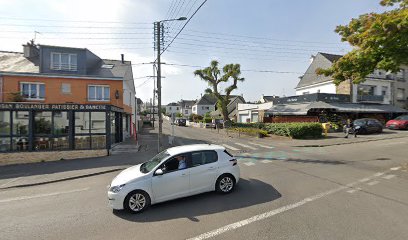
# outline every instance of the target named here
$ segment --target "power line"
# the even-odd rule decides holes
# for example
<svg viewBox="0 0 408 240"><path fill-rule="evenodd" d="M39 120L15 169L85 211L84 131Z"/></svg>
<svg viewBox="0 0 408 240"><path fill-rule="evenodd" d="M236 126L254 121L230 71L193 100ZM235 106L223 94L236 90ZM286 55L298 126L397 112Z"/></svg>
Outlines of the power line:
<svg viewBox="0 0 408 240"><path fill-rule="evenodd" d="M31 21L43 21L62 22L66 22L85 23L101 23L120 24L126 24L145 25L150 24L152 23L142 22L133 22L115 21L103 21L85 20L66 20L48 19L43 19L27 18L11 17L1 16L0 18L1 18L9 20Z"/></svg>
<svg viewBox="0 0 408 240"><path fill-rule="evenodd" d="M142 29L148 30L152 29L148 27L143 28L139 27L134 27L116 26L74 26L56 25L35 25L17 24L10 24L0 23L1 26L16 26L25 27L44 28L70 28L93 29L97 28L98 29L113 29L111 28L118 29Z"/></svg>
<svg viewBox="0 0 408 240"><path fill-rule="evenodd" d="M174 6L174 4L176 0L172 0L172 1L168 10L166 14L164 19L168 19L170 11L171 11Z"/></svg>
<svg viewBox="0 0 408 240"><path fill-rule="evenodd" d="M61 31L57 32L49 31L41 31L40 34L65 34L82 35L106 35L110 34L125 35L151 35L151 32L147 33L135 32L77 32ZM33 33L33 31L24 31L12 30L2 31L0 30L1 33Z"/></svg>
<svg viewBox="0 0 408 240"><path fill-rule="evenodd" d="M204 1L196 10L183 26L180 30L171 41L160 54L160 55L163 54L174 41L177 37L182 31L195 15L199 10L207 1L208 0L204 0Z"/></svg>

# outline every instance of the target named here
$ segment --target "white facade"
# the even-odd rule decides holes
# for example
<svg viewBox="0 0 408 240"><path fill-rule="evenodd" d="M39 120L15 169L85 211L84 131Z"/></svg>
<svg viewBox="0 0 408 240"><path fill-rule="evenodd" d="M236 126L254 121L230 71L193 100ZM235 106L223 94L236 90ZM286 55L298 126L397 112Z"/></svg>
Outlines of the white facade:
<svg viewBox="0 0 408 240"><path fill-rule="evenodd" d="M335 84L331 81L330 82L326 82L312 85L305 87L301 87L296 89L296 95L302 95L316 93L327 93L336 94L336 88Z"/></svg>
<svg viewBox="0 0 408 240"><path fill-rule="evenodd" d="M167 115L175 113L181 113L181 107L177 105L178 106L174 105L167 105L166 108L166 113Z"/></svg>
<svg viewBox="0 0 408 240"><path fill-rule="evenodd" d="M192 108L192 113L203 116L208 112L216 111L215 110L215 105L194 105Z"/></svg>
<svg viewBox="0 0 408 240"><path fill-rule="evenodd" d="M265 111L269 109L273 106L273 102L266 102L268 103L256 104L244 104L238 103L238 113L237 122L242 123L258 122L260 121L259 116L259 111L263 110Z"/></svg>

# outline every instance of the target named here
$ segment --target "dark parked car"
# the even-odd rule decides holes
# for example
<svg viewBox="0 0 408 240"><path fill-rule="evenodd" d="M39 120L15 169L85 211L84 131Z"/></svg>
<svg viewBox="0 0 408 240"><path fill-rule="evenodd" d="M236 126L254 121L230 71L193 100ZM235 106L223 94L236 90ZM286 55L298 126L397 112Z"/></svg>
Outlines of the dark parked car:
<svg viewBox="0 0 408 240"><path fill-rule="evenodd" d="M386 124L386 128L393 129L403 129L408 130L408 115L403 115L387 122Z"/></svg>
<svg viewBox="0 0 408 240"><path fill-rule="evenodd" d="M358 134L382 133L381 132L383 131L383 126L381 122L376 119L368 118L364 118L360 119L357 119L353 121L353 125L356 130L357 128Z"/></svg>
<svg viewBox="0 0 408 240"><path fill-rule="evenodd" d="M186 126L186 119L176 119L175 124L175 125L180 126Z"/></svg>

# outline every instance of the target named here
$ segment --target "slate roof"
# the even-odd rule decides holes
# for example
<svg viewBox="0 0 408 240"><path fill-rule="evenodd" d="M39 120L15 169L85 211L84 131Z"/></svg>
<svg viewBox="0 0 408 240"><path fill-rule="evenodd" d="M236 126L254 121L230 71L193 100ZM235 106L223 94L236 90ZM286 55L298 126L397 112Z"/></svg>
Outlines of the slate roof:
<svg viewBox="0 0 408 240"><path fill-rule="evenodd" d="M274 99L279 97L275 96L263 96L263 98L265 101L266 102L273 102Z"/></svg>
<svg viewBox="0 0 408 240"><path fill-rule="evenodd" d="M181 106L177 103L173 102L168 104L166 105L168 106Z"/></svg>
<svg viewBox="0 0 408 240"><path fill-rule="evenodd" d="M217 102L217 98L215 96L208 94L206 94L202 96L195 104L196 105L215 105Z"/></svg>
<svg viewBox="0 0 408 240"><path fill-rule="evenodd" d="M310 65L303 76L299 78L301 78L296 88L297 89L298 88L305 87L311 85L325 82L332 81L332 77L327 77L323 75L317 75L315 71L319 68L327 68L331 67L332 64L340 58L343 56L339 55L325 53L322 53L318 52L313 61Z"/></svg>
<svg viewBox="0 0 408 240"><path fill-rule="evenodd" d="M179 104L183 109L188 107L185 106L190 106L187 108L192 108L193 105L195 105L195 101L193 100L181 100L179 103Z"/></svg>
<svg viewBox="0 0 408 240"><path fill-rule="evenodd" d="M143 104L143 102L140 98L136 98L137 104Z"/></svg>
<svg viewBox="0 0 408 240"><path fill-rule="evenodd" d="M39 57L29 58L31 59L26 58L23 53L18 52L14 52L0 51L0 72L24 73L31 74L40 74L39 61ZM72 76L81 76L92 77L92 76L104 78L122 78L125 80L133 80L133 77L131 63L130 61L125 61L122 64L121 60L112 60L103 59L92 69L88 69L88 73L85 75L80 75L72 74ZM101 66L105 64L109 64L114 65L112 69L103 68ZM57 75L59 74L42 73L45 75ZM66 76L68 74L63 74Z"/></svg>

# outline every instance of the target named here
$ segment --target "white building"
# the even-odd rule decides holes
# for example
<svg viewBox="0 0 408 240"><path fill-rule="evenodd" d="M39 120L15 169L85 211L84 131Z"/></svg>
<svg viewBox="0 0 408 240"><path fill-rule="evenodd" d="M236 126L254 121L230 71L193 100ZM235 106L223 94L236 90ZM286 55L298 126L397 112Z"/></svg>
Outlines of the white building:
<svg viewBox="0 0 408 240"><path fill-rule="evenodd" d="M217 100L217 98L208 94L203 95L198 101L196 101L192 108L192 113L203 116L207 113L210 112L215 111Z"/></svg>
<svg viewBox="0 0 408 240"><path fill-rule="evenodd" d="M175 113L181 113L181 108L179 104L177 103L171 102L173 103L171 103L167 105L166 106L166 114L169 115L173 114L173 113L177 114Z"/></svg>
<svg viewBox="0 0 408 240"><path fill-rule="evenodd" d="M256 104L252 104L238 103L237 110L238 108L238 113L237 122L242 123L247 123L262 122L264 114L263 114L266 110L270 109L273 105L273 102L265 102L267 103Z"/></svg>
<svg viewBox="0 0 408 240"><path fill-rule="evenodd" d="M407 107L408 75L408 70L405 66L399 73L395 74L388 73L383 70L375 70L374 73L370 74L362 84L353 84L350 80L343 82L337 86L334 84L332 78L316 74L316 70L319 68L328 68L337 60L342 56L324 53L318 53L317 55L312 57L310 66L306 71L304 75L300 77L300 80L296 88L296 95L300 95L316 93L346 94L351 96L350 100L354 103L372 103L391 104L402 108Z"/></svg>

